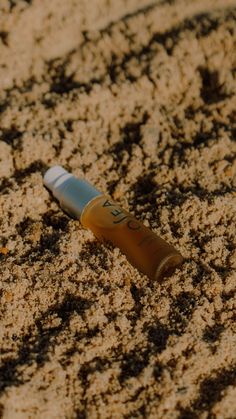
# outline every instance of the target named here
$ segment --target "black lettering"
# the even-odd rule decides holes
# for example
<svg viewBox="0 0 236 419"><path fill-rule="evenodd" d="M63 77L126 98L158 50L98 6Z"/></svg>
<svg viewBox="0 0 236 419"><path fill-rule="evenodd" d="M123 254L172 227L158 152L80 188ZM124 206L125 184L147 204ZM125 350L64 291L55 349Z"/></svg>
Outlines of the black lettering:
<svg viewBox="0 0 236 419"><path fill-rule="evenodd" d="M128 221L127 224L128 228L132 230L137 230L141 229L141 226L138 221L132 220L132 219Z"/></svg>
<svg viewBox="0 0 236 419"><path fill-rule="evenodd" d="M117 216L121 214L122 214L123 211L119 209L114 209L111 213L112 215Z"/></svg>
<svg viewBox="0 0 236 419"><path fill-rule="evenodd" d="M113 224L119 224L120 223L127 218L129 217L126 216L118 220L113 222Z"/></svg>
<svg viewBox="0 0 236 419"><path fill-rule="evenodd" d="M108 200L106 200L103 205L103 207L109 207L114 205Z"/></svg>

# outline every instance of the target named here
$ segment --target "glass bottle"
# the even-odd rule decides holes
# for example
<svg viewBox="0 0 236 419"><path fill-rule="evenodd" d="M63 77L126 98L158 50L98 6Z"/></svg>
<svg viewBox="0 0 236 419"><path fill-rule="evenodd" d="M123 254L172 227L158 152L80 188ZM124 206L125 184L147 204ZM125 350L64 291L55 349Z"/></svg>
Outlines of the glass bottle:
<svg viewBox="0 0 236 419"><path fill-rule="evenodd" d="M99 240L105 243L108 242L117 247L125 254L130 263L143 273L153 280L157 279L160 280L174 271L176 267L180 266L183 261L183 257L174 247L158 236L115 202L108 195L104 195L85 180L77 178L59 166L54 166L47 171L44 176L44 184L51 190L53 194L59 201L62 208L71 216L79 220L83 226L90 229Z"/></svg>

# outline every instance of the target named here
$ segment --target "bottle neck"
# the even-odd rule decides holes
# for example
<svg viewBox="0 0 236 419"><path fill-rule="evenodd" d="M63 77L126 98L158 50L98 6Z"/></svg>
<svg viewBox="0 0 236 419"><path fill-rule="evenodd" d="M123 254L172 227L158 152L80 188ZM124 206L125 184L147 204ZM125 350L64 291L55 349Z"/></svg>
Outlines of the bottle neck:
<svg viewBox="0 0 236 419"><path fill-rule="evenodd" d="M44 184L50 189L53 194L58 200L62 208L71 216L75 218L80 219L82 213L84 209L88 204L91 201L98 196L103 194L99 191L88 182L86 180L78 178L67 172L66 170L59 166L54 166L45 173L44 178Z"/></svg>
<svg viewBox="0 0 236 419"><path fill-rule="evenodd" d="M86 180L77 178L73 176L66 179L64 183L63 183L58 191L58 199L62 208L71 216L75 218L80 219L82 213L85 207L93 200L97 197L103 194L95 188L88 182Z"/></svg>

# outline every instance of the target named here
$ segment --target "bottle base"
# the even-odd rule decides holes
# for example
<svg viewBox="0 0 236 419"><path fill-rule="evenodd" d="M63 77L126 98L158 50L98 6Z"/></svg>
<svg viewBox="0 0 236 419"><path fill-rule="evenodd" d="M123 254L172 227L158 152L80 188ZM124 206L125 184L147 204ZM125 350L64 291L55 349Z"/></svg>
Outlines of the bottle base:
<svg viewBox="0 0 236 419"><path fill-rule="evenodd" d="M178 267L184 262L184 259L180 253L175 253L169 255L165 258L164 259L158 267L155 273L154 278L156 280L161 280L162 278L170 276L175 270Z"/></svg>

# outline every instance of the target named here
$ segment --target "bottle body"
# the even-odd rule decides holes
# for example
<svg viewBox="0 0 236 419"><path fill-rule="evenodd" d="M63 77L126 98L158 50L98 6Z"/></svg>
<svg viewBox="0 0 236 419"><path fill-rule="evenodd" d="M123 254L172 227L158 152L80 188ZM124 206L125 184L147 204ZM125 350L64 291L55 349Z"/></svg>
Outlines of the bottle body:
<svg viewBox="0 0 236 419"><path fill-rule="evenodd" d="M159 237L130 214L122 208L108 196L104 195L88 182L86 180L78 178L69 173L62 167L56 165L47 170L44 176L44 184L53 194L58 200L62 208L71 216L80 220L83 226L91 229L96 237L103 242L109 242L118 247L126 256L129 261L139 270L152 279L160 279L170 273L183 262L183 258L179 252L171 245Z"/></svg>
<svg viewBox="0 0 236 419"><path fill-rule="evenodd" d="M83 226L90 229L99 240L105 242L109 242L120 248L132 265L152 279L158 279L171 273L178 266L183 262L183 258L179 252L171 245L156 235L155 233L145 226L133 216L123 209L108 196L100 195L87 204L82 213L80 219Z"/></svg>

